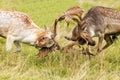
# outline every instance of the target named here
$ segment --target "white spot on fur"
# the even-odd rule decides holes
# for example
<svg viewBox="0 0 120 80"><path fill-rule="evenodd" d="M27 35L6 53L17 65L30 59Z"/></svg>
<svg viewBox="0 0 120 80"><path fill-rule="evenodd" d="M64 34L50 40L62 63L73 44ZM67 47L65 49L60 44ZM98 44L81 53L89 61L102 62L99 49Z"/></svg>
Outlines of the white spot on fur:
<svg viewBox="0 0 120 80"><path fill-rule="evenodd" d="M90 33L92 37L95 36L95 33L93 28L91 28L90 31Z"/></svg>

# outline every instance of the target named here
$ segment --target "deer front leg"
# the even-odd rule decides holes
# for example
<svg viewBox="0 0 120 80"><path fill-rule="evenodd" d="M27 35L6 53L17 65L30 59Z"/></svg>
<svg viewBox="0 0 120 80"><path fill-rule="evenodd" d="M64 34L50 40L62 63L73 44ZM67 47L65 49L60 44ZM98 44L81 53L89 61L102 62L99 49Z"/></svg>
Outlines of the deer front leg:
<svg viewBox="0 0 120 80"><path fill-rule="evenodd" d="M98 64L99 62L100 69L102 69L103 64L103 60L102 62L103 58L102 54L103 56L102 51L102 43L104 38L104 34L103 33L99 35L98 47L97 54L99 58Z"/></svg>
<svg viewBox="0 0 120 80"><path fill-rule="evenodd" d="M102 43L104 38L104 34L103 33L99 35L98 47L97 54L99 54L102 50Z"/></svg>
<svg viewBox="0 0 120 80"><path fill-rule="evenodd" d="M9 35L7 36L6 45L6 50L9 51L11 50L13 42L14 42L14 40L13 36Z"/></svg>

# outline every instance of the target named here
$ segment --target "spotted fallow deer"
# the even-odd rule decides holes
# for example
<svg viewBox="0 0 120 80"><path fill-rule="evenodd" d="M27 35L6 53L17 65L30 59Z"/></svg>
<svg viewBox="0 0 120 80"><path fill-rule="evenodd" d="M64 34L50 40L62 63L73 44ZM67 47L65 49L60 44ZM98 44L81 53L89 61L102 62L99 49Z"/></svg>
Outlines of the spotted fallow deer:
<svg viewBox="0 0 120 80"><path fill-rule="evenodd" d="M51 32L46 29L45 30L41 28L40 28L25 14L20 12L14 11L0 11L0 36L4 38L6 38L6 50L9 51L11 50L13 42L17 48L14 52L18 52L21 51L21 47L19 43L20 42L34 46L38 48L45 47L50 47L54 44L54 40L52 38L54 35L55 34Z"/></svg>
<svg viewBox="0 0 120 80"><path fill-rule="evenodd" d="M92 7L86 14L83 18L81 22L76 22L79 24L77 25L78 27L79 32L78 30L79 36L77 37L77 41L78 39L80 43L82 42L86 43L91 46L94 46L95 45L95 41L92 38L96 36L96 38L97 36L99 40L98 41L98 48L97 53L99 53L104 49L105 49L111 45L114 41L115 38L117 38L116 36L120 34L120 12L114 9L100 6L94 6L96 7ZM102 43L104 39L106 41L106 45L103 47L102 48ZM70 37L69 41L71 39Z"/></svg>
<svg viewBox="0 0 120 80"><path fill-rule="evenodd" d="M60 21L65 20L67 24L68 27L70 22L73 18L78 17L79 20L81 20L81 17L83 13L82 7L81 9L79 6L75 6L73 7L72 7L66 10L58 19L58 21Z"/></svg>

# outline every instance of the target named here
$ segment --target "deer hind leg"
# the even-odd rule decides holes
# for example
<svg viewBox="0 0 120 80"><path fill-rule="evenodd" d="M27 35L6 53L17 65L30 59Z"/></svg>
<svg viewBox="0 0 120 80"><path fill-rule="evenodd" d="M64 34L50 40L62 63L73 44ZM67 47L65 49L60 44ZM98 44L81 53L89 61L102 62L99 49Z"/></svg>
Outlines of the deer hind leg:
<svg viewBox="0 0 120 80"><path fill-rule="evenodd" d="M14 52L14 53L22 51L21 50L21 46L18 41L14 41L14 43L17 48Z"/></svg>
<svg viewBox="0 0 120 80"><path fill-rule="evenodd" d="M111 35L105 35L104 40L105 38L106 44L103 48L104 49L108 48L111 44L112 45L114 40L111 40L113 39L109 36Z"/></svg>

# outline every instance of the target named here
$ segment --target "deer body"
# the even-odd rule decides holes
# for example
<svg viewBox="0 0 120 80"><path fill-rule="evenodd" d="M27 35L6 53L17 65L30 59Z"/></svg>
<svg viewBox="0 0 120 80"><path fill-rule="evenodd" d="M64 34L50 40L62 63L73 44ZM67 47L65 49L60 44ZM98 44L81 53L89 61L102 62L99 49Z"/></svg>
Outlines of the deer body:
<svg viewBox="0 0 120 80"><path fill-rule="evenodd" d="M115 33L120 31L120 13L115 10L114 10L110 8L101 7L97 6L99 7L95 7L90 10L89 11L83 19L84 22L85 20L86 24L85 24L90 32L91 36L95 36L97 33L97 35L102 32L104 32L106 34L110 34Z"/></svg>
<svg viewBox="0 0 120 80"><path fill-rule="evenodd" d="M81 22L81 25L77 25L79 26L79 31L80 35L79 37L83 39L85 41L89 43L89 45L95 44L94 43L94 39L93 41L92 37L97 36L99 37L98 48L98 53L102 51L102 49L104 49L111 45L113 42L113 38L112 40L111 36L115 36L119 35L120 31L120 12L119 12L116 10L109 8L98 6L91 8L88 12L83 18ZM106 41L106 45L102 48L102 41L104 40Z"/></svg>
<svg viewBox="0 0 120 80"><path fill-rule="evenodd" d="M0 11L0 36L4 38L6 38L6 47L7 51L10 51L12 47L13 42L17 48L18 49L14 52L21 51L21 47L19 43L20 42L24 42L22 43L28 44L34 46L38 46L39 44L39 47L51 45L50 46L54 43L53 42L51 38L52 33L51 32L47 32L44 30L39 28L26 14L20 12L12 11ZM49 40L41 40L42 38L46 38ZM50 42L51 42L51 44L47 44ZM41 41L41 42L40 44L40 39Z"/></svg>

